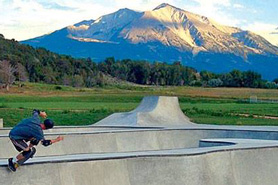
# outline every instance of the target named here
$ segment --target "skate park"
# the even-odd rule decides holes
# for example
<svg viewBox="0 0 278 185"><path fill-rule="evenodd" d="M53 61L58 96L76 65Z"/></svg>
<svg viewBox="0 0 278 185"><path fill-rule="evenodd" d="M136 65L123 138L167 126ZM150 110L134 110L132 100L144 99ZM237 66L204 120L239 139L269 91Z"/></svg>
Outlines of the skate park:
<svg viewBox="0 0 278 185"><path fill-rule="evenodd" d="M8 134L10 128L0 129L0 145L2 149L0 155L0 184L32 184L36 185L45 184L94 184L98 185L115 184L123 185L156 184L162 185L183 184L267 184L276 184L277 171L278 133L278 127L252 126L226 126L204 125L195 124L181 111L177 97L150 96L144 98L139 106L131 112L113 114L91 126L77 127L57 127L44 133L47 139L62 134L66 139L59 144L48 147L38 146L36 156L30 160L15 173L9 172L7 168L7 158L17 154L9 141Z"/></svg>

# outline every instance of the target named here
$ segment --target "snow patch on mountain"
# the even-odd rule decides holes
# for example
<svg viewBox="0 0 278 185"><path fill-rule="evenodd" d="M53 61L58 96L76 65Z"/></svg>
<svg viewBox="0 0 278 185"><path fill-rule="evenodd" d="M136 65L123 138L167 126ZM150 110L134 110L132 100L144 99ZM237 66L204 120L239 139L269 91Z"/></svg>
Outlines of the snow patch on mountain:
<svg viewBox="0 0 278 185"><path fill-rule="evenodd" d="M68 26L68 29L73 31L77 31L88 30L89 26L87 25L83 25L77 26L71 25L73 26Z"/></svg>
<svg viewBox="0 0 278 185"><path fill-rule="evenodd" d="M128 9L120 9L120 10L114 13L102 16L93 22L87 27L86 32L76 32L75 30L69 29L69 33L74 37L81 38L89 38L109 42L114 40L113 36L125 26L135 19L141 15L141 13Z"/></svg>

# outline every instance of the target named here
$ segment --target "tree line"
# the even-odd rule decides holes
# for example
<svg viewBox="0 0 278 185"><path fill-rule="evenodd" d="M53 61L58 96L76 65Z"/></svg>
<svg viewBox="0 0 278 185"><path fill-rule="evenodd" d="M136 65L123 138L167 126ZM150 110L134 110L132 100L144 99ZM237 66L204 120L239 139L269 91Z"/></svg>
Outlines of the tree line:
<svg viewBox="0 0 278 185"><path fill-rule="evenodd" d="M111 58L107 58L104 62L100 62L98 65L99 70L106 74L110 75L119 79L139 84L148 85L176 85L174 86L190 85L190 81L191 82L197 79L197 72L194 68L182 66L180 62L176 62L172 64L161 63L157 62L151 63L147 61L136 61L128 59L115 61L113 57Z"/></svg>
<svg viewBox="0 0 278 185"><path fill-rule="evenodd" d="M84 59L78 59L65 55L60 55L49 51L43 48L34 48L30 46L21 44L14 40L7 40L0 33L0 87L4 87L8 90L10 85L16 81L23 82L27 81L34 82L42 82L50 84L54 84L67 85L77 87L87 87L102 86L107 84L107 79L112 77L118 79L144 85L179 86L192 86L215 87L240 87L263 88L269 88L278 89L278 78L271 82L262 79L261 75L255 72L251 71L242 72L237 70L222 74L217 74L207 71L198 72L193 68L181 65L178 61L171 64L156 62L151 63L147 61L142 61L126 59L122 60L116 60L112 57L108 58L102 62L98 63L93 62L90 58Z"/></svg>
<svg viewBox="0 0 278 185"><path fill-rule="evenodd" d="M262 79L262 77L259 73L252 71L244 71L234 70L228 73L218 74L207 71L202 71L199 73L193 68L181 65L181 62L174 62L173 64L159 63L157 62L151 63L147 61L135 61L128 59L115 61L114 57L108 58L104 61L98 64L99 70L114 77L139 84L148 85L164 85L185 86L183 85L192 86L215 87L240 87L261 88L265 88L278 89L278 78L271 82Z"/></svg>

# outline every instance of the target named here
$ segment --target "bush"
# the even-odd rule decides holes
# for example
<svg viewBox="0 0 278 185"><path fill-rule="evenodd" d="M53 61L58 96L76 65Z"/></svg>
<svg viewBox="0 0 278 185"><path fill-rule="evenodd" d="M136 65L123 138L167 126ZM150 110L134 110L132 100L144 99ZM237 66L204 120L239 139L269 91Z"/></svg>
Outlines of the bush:
<svg viewBox="0 0 278 185"><path fill-rule="evenodd" d="M202 82L198 80L194 80L189 83L190 86L201 87L202 86Z"/></svg>
<svg viewBox="0 0 278 185"><path fill-rule="evenodd" d="M55 86L55 90L62 90L62 87L60 86Z"/></svg>
<svg viewBox="0 0 278 185"><path fill-rule="evenodd" d="M0 105L0 108L8 108L8 105L7 105L3 103Z"/></svg>
<svg viewBox="0 0 278 185"><path fill-rule="evenodd" d="M274 82L267 82L265 85L266 88L269 89L278 89L278 84L277 84Z"/></svg>
<svg viewBox="0 0 278 185"><path fill-rule="evenodd" d="M62 114L69 114L71 112L68 110L64 110L63 109Z"/></svg>
<svg viewBox="0 0 278 185"><path fill-rule="evenodd" d="M218 79L212 79L208 81L208 86L211 87L221 87L223 85L223 81L221 79L217 78Z"/></svg>

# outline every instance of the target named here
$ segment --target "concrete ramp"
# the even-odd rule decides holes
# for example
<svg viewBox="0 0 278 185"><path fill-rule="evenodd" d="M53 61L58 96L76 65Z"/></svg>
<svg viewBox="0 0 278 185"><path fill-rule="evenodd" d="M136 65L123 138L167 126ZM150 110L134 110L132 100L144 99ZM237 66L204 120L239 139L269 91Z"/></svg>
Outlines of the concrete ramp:
<svg viewBox="0 0 278 185"><path fill-rule="evenodd" d="M204 140L207 142L221 142L234 143L234 145L185 149L147 151L116 153L82 154L45 157L45 156L32 158L15 173L7 171L7 160L0 160L0 184L4 185L102 185L181 185L185 184L192 185L230 185L234 184L243 185L276 185L278 173L277 166L278 159L277 155L278 149L278 145L277 141L237 140L210 140Z"/></svg>
<svg viewBox="0 0 278 185"><path fill-rule="evenodd" d="M117 113L113 114L102 120L96 123L95 125L111 125L132 126L175 126L188 125L192 125L195 123L190 122L189 117L185 116L180 108L179 103L177 97L157 96L147 96L149 97L144 97L142 101L138 107L132 111L123 113Z"/></svg>

